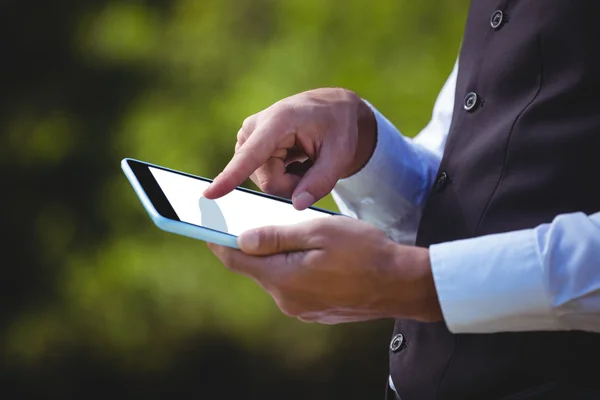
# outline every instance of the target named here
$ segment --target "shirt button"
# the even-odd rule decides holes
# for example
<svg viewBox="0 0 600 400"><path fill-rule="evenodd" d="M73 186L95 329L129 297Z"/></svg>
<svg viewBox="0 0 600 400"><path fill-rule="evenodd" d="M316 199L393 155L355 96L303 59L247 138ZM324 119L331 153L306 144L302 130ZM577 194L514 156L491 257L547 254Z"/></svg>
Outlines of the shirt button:
<svg viewBox="0 0 600 400"><path fill-rule="evenodd" d="M478 95L474 92L470 92L465 96L463 104L463 108L467 111L473 111L478 104L479 102Z"/></svg>
<svg viewBox="0 0 600 400"><path fill-rule="evenodd" d="M399 351L404 343L404 338L402 334L398 334L394 335L390 343L390 351L395 352Z"/></svg>
<svg viewBox="0 0 600 400"><path fill-rule="evenodd" d="M438 192L442 192L446 187L450 180L450 178L446 172L442 172L439 176L435 184L435 190Z"/></svg>
<svg viewBox="0 0 600 400"><path fill-rule="evenodd" d="M498 10L494 11L490 19L490 24L493 29L499 29L504 21L504 15L502 11L501 10Z"/></svg>

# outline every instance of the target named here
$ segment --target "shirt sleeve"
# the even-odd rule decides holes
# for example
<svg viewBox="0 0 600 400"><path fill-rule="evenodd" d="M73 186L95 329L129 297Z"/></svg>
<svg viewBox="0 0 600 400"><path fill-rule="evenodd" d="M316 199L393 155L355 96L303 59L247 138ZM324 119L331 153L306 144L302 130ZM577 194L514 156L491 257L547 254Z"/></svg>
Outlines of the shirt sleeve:
<svg viewBox="0 0 600 400"><path fill-rule="evenodd" d="M455 333L490 333L506 331L576 330L600 332L600 212L589 216L581 213L559 215L549 224L541 225L534 229L510 232L432 245L429 250L435 283L445 320L450 330Z"/></svg>
<svg viewBox="0 0 600 400"><path fill-rule="evenodd" d="M443 87L435 103L431 120L414 140L403 136L396 127L375 108L367 102L373 111L377 122L377 143L373 155L365 167L353 176L339 181L331 194L343 214L369 222L385 232L393 240L399 243L414 244L417 230L425 200L436 176L452 118L458 62L456 62L453 70Z"/></svg>

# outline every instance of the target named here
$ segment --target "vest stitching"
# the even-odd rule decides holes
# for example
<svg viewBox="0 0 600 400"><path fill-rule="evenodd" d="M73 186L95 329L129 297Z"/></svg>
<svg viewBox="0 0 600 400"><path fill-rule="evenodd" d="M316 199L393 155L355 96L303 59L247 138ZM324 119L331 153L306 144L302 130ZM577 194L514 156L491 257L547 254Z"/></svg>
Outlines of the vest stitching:
<svg viewBox="0 0 600 400"><path fill-rule="evenodd" d="M542 89L544 83L543 72L543 53L541 35L538 33L537 38L540 56L540 83L537 92L516 117L512 124L506 141L505 150L505 154L501 170L500 175L482 213L475 230L474 235L478 237L481 225L491 205L492 201L503 178L508 158L510 142L514 128L522 116L529 108L538 97Z"/></svg>

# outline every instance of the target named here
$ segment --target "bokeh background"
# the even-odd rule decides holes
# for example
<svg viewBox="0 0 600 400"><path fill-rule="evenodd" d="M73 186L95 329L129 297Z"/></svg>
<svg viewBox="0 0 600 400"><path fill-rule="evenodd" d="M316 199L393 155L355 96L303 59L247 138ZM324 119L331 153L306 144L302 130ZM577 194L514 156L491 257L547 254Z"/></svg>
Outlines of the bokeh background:
<svg viewBox="0 0 600 400"><path fill-rule="evenodd" d="M468 0L151 0L143 1L69 0L41 1L0 0L0 187L1 236L0 315L0 399L61 398L104 399L109 398L296 399L381 398L387 373L387 357L392 321L330 326L303 323L280 314L270 297L250 281L225 270L201 242L159 231L151 222L120 170L119 161L126 156L209 177L215 176L231 157L237 131L244 118L295 92L323 86L349 87L373 103L408 135L414 135L427 123L436 95L452 67L458 51L468 5ZM318 205L336 209L329 197Z"/></svg>

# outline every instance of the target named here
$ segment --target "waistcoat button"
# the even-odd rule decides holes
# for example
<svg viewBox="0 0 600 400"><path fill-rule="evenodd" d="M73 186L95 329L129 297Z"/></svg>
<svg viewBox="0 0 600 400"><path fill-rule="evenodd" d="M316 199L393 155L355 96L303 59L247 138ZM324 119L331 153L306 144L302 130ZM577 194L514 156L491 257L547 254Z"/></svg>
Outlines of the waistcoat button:
<svg viewBox="0 0 600 400"><path fill-rule="evenodd" d="M402 346L404 342L404 338L402 334L398 334L394 335L390 343L390 350L393 352L397 352Z"/></svg>
<svg viewBox="0 0 600 400"><path fill-rule="evenodd" d="M499 29L504 21L504 15L502 11L501 10L498 10L494 11L490 19L490 24L493 29Z"/></svg>
<svg viewBox="0 0 600 400"><path fill-rule="evenodd" d="M442 192L446 187L450 179L447 173L446 172L442 172L439 176L435 184L435 190L438 192Z"/></svg>
<svg viewBox="0 0 600 400"><path fill-rule="evenodd" d="M479 103L478 99L478 95L474 92L470 92L465 96L463 106L466 111L473 111L478 104Z"/></svg>

